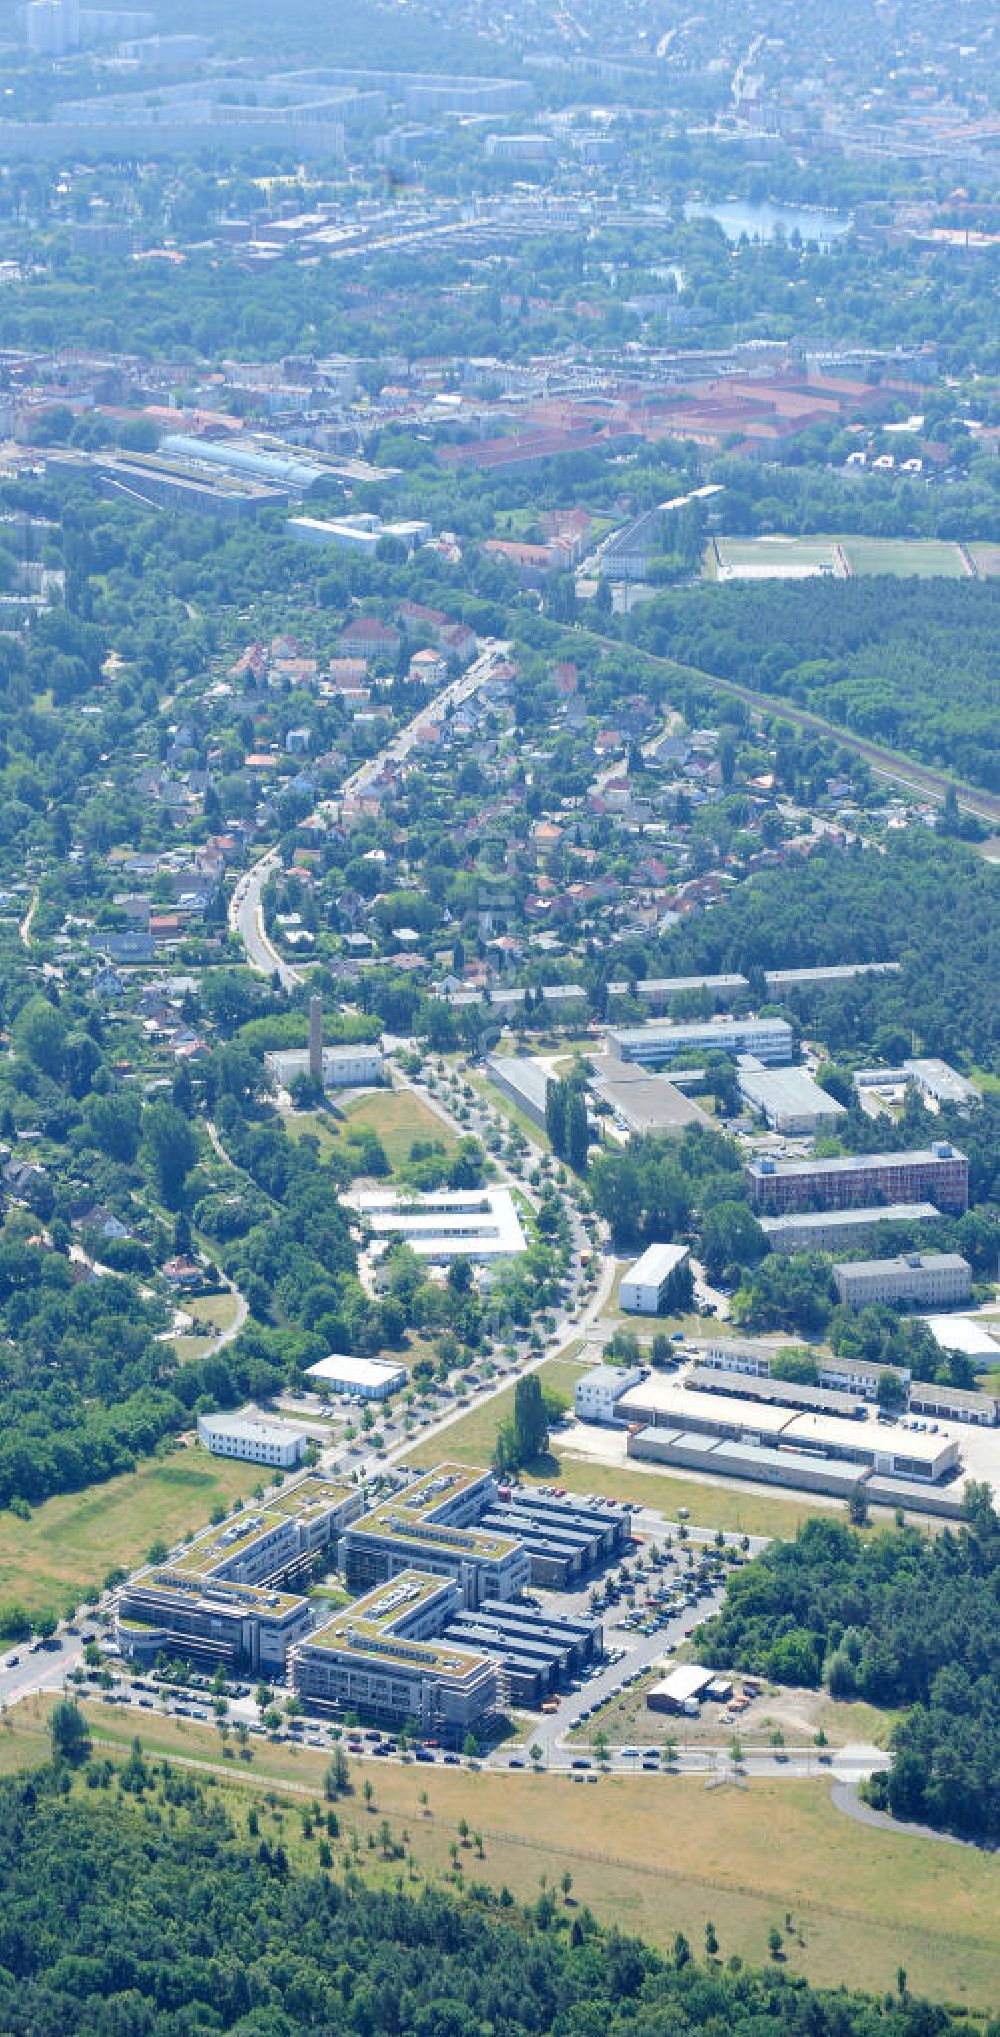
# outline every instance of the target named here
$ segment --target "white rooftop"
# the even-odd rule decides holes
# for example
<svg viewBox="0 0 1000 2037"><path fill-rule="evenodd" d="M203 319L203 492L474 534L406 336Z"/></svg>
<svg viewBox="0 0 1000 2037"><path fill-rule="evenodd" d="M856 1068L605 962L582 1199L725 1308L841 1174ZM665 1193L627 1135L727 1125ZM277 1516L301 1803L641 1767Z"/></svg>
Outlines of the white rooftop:
<svg viewBox="0 0 1000 2037"><path fill-rule="evenodd" d="M321 1379L351 1387L372 1388L406 1380L405 1368L397 1364L350 1355L331 1354L307 1369L306 1377Z"/></svg>
<svg viewBox="0 0 1000 2037"><path fill-rule="evenodd" d="M526 1249L526 1241L516 1203L510 1189L493 1187L467 1191L445 1191L409 1196L393 1191L363 1191L353 1196L353 1204L373 1232L376 1243L384 1246L393 1235L403 1238L416 1254L431 1260L448 1260L460 1257L482 1260L519 1254Z"/></svg>

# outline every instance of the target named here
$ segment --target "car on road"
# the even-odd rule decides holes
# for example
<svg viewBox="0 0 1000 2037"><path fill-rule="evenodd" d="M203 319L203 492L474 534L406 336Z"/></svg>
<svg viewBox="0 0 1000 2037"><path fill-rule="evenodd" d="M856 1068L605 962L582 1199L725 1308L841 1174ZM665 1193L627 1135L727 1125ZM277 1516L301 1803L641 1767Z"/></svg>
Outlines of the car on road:
<svg viewBox="0 0 1000 2037"><path fill-rule="evenodd" d="M585 1757L575 1757L571 1763L571 1767L575 1770L589 1770L592 1764L589 1758Z"/></svg>

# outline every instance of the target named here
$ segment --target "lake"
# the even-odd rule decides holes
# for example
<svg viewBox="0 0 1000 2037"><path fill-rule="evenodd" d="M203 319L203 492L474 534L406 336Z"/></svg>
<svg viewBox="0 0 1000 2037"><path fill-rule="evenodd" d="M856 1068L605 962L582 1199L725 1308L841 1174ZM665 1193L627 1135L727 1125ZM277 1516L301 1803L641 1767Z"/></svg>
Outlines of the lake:
<svg viewBox="0 0 1000 2037"><path fill-rule="evenodd" d="M772 240L779 231L787 237L797 230L803 241L828 244L848 231L851 223L847 217L815 208L777 205L767 201L758 202L731 200L712 204L693 200L685 206L685 218L710 217L716 220L730 241L736 242L744 235L751 239Z"/></svg>

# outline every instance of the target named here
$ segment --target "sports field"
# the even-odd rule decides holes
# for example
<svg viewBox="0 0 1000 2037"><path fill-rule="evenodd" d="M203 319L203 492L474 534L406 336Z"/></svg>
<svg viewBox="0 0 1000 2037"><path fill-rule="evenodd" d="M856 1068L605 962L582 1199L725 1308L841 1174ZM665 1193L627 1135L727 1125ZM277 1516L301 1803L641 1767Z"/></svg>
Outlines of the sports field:
<svg viewBox="0 0 1000 2037"><path fill-rule="evenodd" d="M467 1880L508 1887L518 1899L534 1900L542 1877L563 1903L563 1875L571 1878L570 1908L588 1904L600 1920L669 1948L680 1929L700 1955L707 1921L712 1919L722 1954L766 1965L770 1927L782 1931L785 1970L826 1985L895 1990L897 1967L905 1966L911 1989L983 2014L1000 2006L1000 1939L996 1929L1000 1860L969 1848L860 1825L832 1807L828 1780L768 1781L706 1789L700 1780L667 1776L603 1777L589 1786L564 1776L512 1775L372 1762L352 1765L353 1793L336 1804L341 1831L333 1853L335 1872L349 1864L369 1881L392 1887L403 1863L384 1858L380 1831L405 1849L410 1887L454 1881L453 1850ZM239 1832L255 1802L262 1835L282 1841L293 1869L316 1868L317 1836L304 1837L300 1810L321 1797L326 1754L256 1740L251 1766L224 1752L214 1728L144 1713L137 1719L97 1704L86 1707L99 1752L124 1762L137 1729L148 1753L211 1773ZM0 1743L0 1768L36 1762L44 1742L46 1705L36 1700L20 1706ZM369 1779L373 1798L366 1806L360 1784Z"/></svg>
<svg viewBox="0 0 1000 2037"><path fill-rule="evenodd" d="M799 537L719 537L714 540L715 566L714 577L720 580L796 579L818 575L840 578L877 575L904 577L971 577L963 547L957 543L933 539L892 539L852 535L816 535ZM981 574L997 569L985 562L991 547L976 547L985 555L982 563L976 558L976 569Z"/></svg>

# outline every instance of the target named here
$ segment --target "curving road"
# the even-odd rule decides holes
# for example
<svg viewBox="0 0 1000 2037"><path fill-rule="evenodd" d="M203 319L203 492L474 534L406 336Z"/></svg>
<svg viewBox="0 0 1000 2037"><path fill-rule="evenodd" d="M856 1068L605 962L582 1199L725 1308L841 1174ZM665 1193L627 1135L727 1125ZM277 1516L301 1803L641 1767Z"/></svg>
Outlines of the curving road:
<svg viewBox="0 0 1000 2037"><path fill-rule="evenodd" d="M415 747L418 730L430 720L443 720L456 707L472 696L490 675L496 662L507 653L507 643L497 640L484 640L480 653L466 671L435 695L379 752L356 768L344 781L335 798L362 797L372 787L385 765L404 761ZM272 845L238 880L228 907L229 932L241 939L249 965L267 977L277 975L286 994L305 980L303 971L285 961L268 935L264 923L262 895L267 882L280 865L280 848ZM318 811L329 811L332 801L323 801Z"/></svg>

